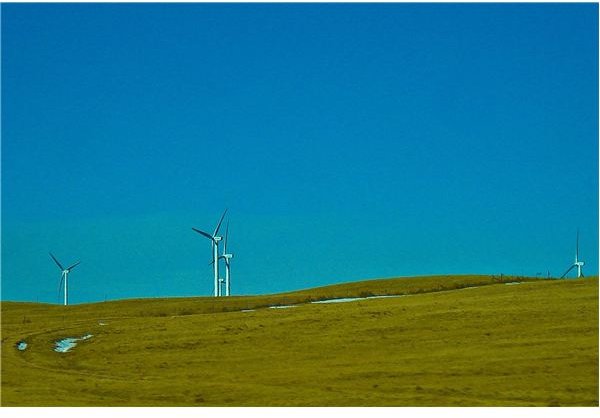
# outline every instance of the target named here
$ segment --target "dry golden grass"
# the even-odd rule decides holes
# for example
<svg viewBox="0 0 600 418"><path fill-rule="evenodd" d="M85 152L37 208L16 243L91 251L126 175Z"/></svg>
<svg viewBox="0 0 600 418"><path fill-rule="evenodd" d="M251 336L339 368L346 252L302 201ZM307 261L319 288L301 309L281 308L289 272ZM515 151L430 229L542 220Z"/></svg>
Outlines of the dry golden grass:
<svg viewBox="0 0 600 418"><path fill-rule="evenodd" d="M131 300L63 307L54 305L2 302L2 405L46 406L50 405L241 406L419 406L598 405L598 278L575 280L540 280L519 278L520 285L506 286L516 278L481 276L438 276L420 278L381 280L337 285L277 295L246 297ZM350 297L371 294L402 294L406 297L374 299L338 304L305 304L289 309L268 309L268 305L285 305L335 297ZM88 333L95 335L65 354L52 351L55 339L81 336ZM26 351L18 351L14 344L23 338L30 345Z"/></svg>

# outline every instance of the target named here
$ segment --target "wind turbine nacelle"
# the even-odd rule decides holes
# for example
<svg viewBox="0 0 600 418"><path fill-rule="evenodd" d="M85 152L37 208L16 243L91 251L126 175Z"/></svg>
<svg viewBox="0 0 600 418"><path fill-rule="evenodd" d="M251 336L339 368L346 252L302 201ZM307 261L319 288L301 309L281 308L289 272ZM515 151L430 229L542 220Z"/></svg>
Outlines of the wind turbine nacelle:
<svg viewBox="0 0 600 418"><path fill-rule="evenodd" d="M586 264L582 261L578 261L576 264L576 265L583 266Z"/></svg>
<svg viewBox="0 0 600 418"><path fill-rule="evenodd" d="M221 241L222 239L222 237L216 236L212 238L217 242Z"/></svg>
<svg viewBox="0 0 600 418"><path fill-rule="evenodd" d="M233 258L233 254L224 254L223 257L229 259Z"/></svg>

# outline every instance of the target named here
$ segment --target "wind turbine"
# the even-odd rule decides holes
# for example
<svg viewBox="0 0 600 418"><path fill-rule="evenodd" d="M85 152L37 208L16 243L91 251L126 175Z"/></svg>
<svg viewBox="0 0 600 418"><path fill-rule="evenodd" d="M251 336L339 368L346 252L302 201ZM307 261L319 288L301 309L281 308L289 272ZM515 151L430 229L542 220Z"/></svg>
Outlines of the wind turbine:
<svg viewBox="0 0 600 418"><path fill-rule="evenodd" d="M68 305L68 275L73 268L80 264L80 261L77 262L69 267L65 269L55 257L50 253L50 255L61 271L61 280L59 284L59 293L64 279L64 306Z"/></svg>
<svg viewBox="0 0 600 418"><path fill-rule="evenodd" d="M585 263L583 261L579 261L578 256L578 247L579 231L577 231L576 251L575 260L574 262L569 268L561 277L561 279L565 277L573 268L577 267L577 278L584 277L583 273L582 272L582 268Z"/></svg>
<svg viewBox="0 0 600 418"><path fill-rule="evenodd" d="M202 235L211 240L212 244L213 256L214 278L214 296L216 297L220 296L219 272L218 263L218 243L223 238L217 235L220 228L222 222L226 214L228 209L225 210L218 223L212 235L198 229L191 228L196 232Z"/></svg>
<svg viewBox="0 0 600 418"><path fill-rule="evenodd" d="M224 245L223 252L218 258L219 260L224 258L226 270L226 275L225 279L221 278L220 277L218 281L219 285L219 296L223 295L222 288L225 283L225 296L230 296L230 259L233 258L233 254L227 253L228 230L229 228L229 219L226 228L226 232L224 240ZM214 261L213 259L209 265L213 265Z"/></svg>
<svg viewBox="0 0 600 418"><path fill-rule="evenodd" d="M225 281L226 291L226 296L230 296L230 274L231 268L230 264L231 262L231 258L233 258L233 254L227 253L228 230L229 226L229 219L226 228L226 232L224 241L223 254L219 257L224 259L225 263L226 273Z"/></svg>

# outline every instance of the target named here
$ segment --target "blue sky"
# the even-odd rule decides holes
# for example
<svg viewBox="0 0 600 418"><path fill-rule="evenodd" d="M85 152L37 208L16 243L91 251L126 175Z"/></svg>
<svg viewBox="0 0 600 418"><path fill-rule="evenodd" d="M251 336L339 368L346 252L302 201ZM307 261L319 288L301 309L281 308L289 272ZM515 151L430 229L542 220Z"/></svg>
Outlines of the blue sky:
<svg viewBox="0 0 600 418"><path fill-rule="evenodd" d="M453 273L561 275L573 260L576 229L580 228L580 253L586 274L598 273L598 4L2 4L2 299L57 302L60 273L48 255L50 250L64 263L82 260L70 277L70 300L74 303L133 297L211 295L210 243L190 228L212 229L225 207L230 208L233 294L267 293L370 278Z"/></svg>

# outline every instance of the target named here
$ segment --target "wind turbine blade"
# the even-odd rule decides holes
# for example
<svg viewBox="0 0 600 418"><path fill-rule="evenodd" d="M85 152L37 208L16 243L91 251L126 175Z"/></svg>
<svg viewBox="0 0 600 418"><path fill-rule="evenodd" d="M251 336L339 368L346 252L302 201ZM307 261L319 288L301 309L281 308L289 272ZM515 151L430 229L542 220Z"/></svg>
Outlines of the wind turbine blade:
<svg viewBox="0 0 600 418"><path fill-rule="evenodd" d="M51 254L53 253L49 253L52 258L57 265L61 270L64 270L63 266L59 263L59 261Z"/></svg>
<svg viewBox="0 0 600 418"><path fill-rule="evenodd" d="M212 236L207 233L202 231L195 228L193 228L191 229L198 233L206 237L212 241L214 242L214 240L213 236Z"/></svg>
<svg viewBox="0 0 600 418"><path fill-rule="evenodd" d="M576 265L571 265L567 271L560 277L561 279L565 277L575 266Z"/></svg>
<svg viewBox="0 0 600 418"><path fill-rule="evenodd" d="M581 269L580 276L581 277L585 277L582 270Z"/></svg>
<svg viewBox="0 0 600 418"><path fill-rule="evenodd" d="M578 244L579 234L579 230L577 230L577 234L576 247L576 261L578 261Z"/></svg>
<svg viewBox="0 0 600 418"><path fill-rule="evenodd" d="M64 279L64 274L61 274L61 279L59 284L58 293L58 298L60 304L60 302L61 290Z"/></svg>
<svg viewBox="0 0 600 418"><path fill-rule="evenodd" d="M229 222L229 218L228 221L226 225L226 231L225 235L224 244L223 253L226 254L227 254L227 246L228 236Z"/></svg>
<svg viewBox="0 0 600 418"><path fill-rule="evenodd" d="M77 262L71 266L66 269L69 270L69 271L73 269L75 267L80 264L80 261Z"/></svg>
<svg viewBox="0 0 600 418"><path fill-rule="evenodd" d="M213 236L217 236L219 230L222 222L228 210L228 207L224 212L220 219L216 228L213 234Z"/></svg>

